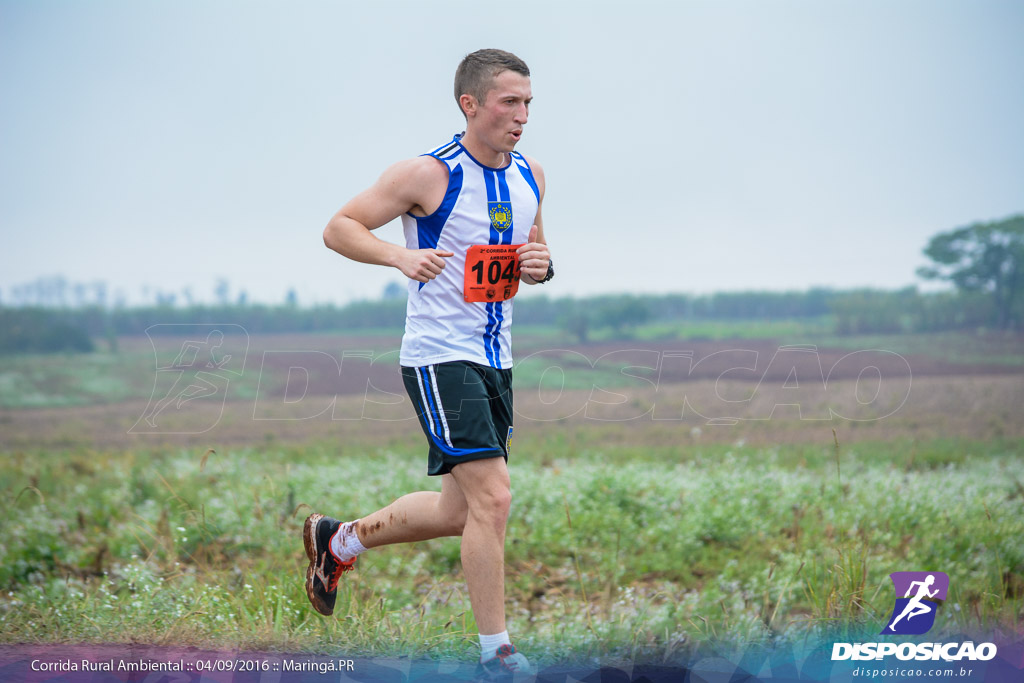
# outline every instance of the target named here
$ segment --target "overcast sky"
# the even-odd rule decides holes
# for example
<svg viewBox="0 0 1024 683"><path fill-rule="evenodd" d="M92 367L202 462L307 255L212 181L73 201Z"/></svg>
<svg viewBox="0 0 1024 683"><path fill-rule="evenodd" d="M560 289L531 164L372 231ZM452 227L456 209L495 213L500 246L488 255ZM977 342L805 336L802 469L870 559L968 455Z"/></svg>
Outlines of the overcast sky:
<svg viewBox="0 0 1024 683"><path fill-rule="evenodd" d="M346 261L323 246L321 230L336 210L391 163L437 146L464 128L450 85L463 55L484 46L512 50L530 64L534 99L520 150L540 160L548 180L544 225L560 277L539 291L554 295L624 292L695 292L868 286L890 288L914 284L923 246L935 233L1024 211L1024 2L515 2L365 2L0 2L0 300L9 301L10 286L57 273L74 282L105 280L133 301L144 286L210 300L218 277L258 301L277 302L293 287L303 303L376 297L400 272ZM402 241L398 222L377 231L383 239Z"/></svg>

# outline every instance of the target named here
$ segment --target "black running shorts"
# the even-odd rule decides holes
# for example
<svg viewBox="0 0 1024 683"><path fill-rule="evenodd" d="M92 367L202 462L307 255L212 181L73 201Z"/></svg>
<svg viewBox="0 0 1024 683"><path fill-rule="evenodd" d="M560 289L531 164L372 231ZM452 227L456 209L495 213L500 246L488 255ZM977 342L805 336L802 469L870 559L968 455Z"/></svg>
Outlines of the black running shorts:
<svg viewBox="0 0 1024 683"><path fill-rule="evenodd" d="M403 380L429 444L428 475L448 474L458 463L501 456L507 460L513 429L512 369L499 369L465 361L454 361L420 367L402 367Z"/></svg>

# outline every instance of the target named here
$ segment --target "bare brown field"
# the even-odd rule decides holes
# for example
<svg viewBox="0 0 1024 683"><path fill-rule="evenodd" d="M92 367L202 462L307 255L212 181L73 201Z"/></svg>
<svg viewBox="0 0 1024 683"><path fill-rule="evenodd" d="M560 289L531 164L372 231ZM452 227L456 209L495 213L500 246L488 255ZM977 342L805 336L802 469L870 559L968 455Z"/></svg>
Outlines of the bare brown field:
<svg viewBox="0 0 1024 683"><path fill-rule="evenodd" d="M561 344L546 339L527 337L514 343L517 366L559 359L572 367L616 368L632 357L659 366L661 381L673 382L721 378L724 372L744 379L785 380L794 362L800 371L819 369L827 379L855 379L867 360L887 377L909 374L916 376L943 376L1024 374L1024 367L994 362L955 362L923 354L899 354L883 348L848 349L821 347L808 338L807 343L784 345L773 339L743 339L706 341L656 340ZM307 393L321 395L363 393L365 380L385 390L403 390L397 368L400 335L382 336L362 336L338 334L275 334L251 336L247 350L229 345L240 340L232 338L222 350L245 358L245 374L259 374L268 392L283 395L288 372L292 366L310 369ZM130 337L119 340L121 350L132 353L152 352L150 341L144 337ZM185 339L180 337L159 337L158 342L163 352L177 350ZM999 350L1024 346L1024 336L1018 345L1004 341ZM676 361L665 362L665 358L691 357L690 365ZM342 368L347 359L353 370Z"/></svg>
<svg viewBox="0 0 1024 683"><path fill-rule="evenodd" d="M882 381L865 406L857 380L830 381L828 392L802 390L776 382L730 382L710 380L662 383L656 389L643 386L557 391L520 389L516 395L516 435L542 441L558 437L603 445L654 446L744 442L755 446L782 443L832 443L833 428L842 444L903 439L962 438L979 439L1024 437L1024 376L973 375L914 376L911 382ZM132 431L147 409L147 401L75 407L0 411L0 447L9 450L80 448L113 449L218 448L336 440L341 451L348 447L408 447L422 438L410 404L400 389L392 386L391 403L379 402L390 396L375 390L366 395L330 395L309 393L288 403L279 393L265 399L203 403L161 417L158 429Z"/></svg>
<svg viewBox="0 0 1024 683"><path fill-rule="evenodd" d="M528 339L515 345L518 369L530 365L563 363L570 370L592 370L618 373L631 362L648 365L661 384L716 379L785 383L794 367L803 379L817 374L828 380L857 379L866 365L874 366L884 378L908 376L1004 376L1012 373L1024 378L1024 368L995 363L956 363L922 354L903 355L884 349L850 349L819 348L813 344L780 346L775 340L602 342L583 345L553 345L548 342ZM397 368L399 346L394 337L353 337L326 335L271 335L255 338L248 359L249 372L260 372L262 390L273 396L286 396L290 368L303 367L309 371L306 395L351 395L364 393L368 384L385 391L405 394Z"/></svg>
<svg viewBox="0 0 1024 683"><path fill-rule="evenodd" d="M832 443L832 429L842 442L945 438L987 439L1024 437L1024 366L951 362L923 354L903 355L883 349L848 350L804 345L779 345L775 340L643 341L554 346L550 339L524 337L516 346L516 435L543 440L571 435L576 442L637 446L685 446L706 443ZM394 336L290 334L235 337L219 353L235 353L236 371L209 379L218 385L214 394L175 405L169 398L157 417L151 413L156 402L188 385L154 381L155 367L147 359L154 349L147 337L121 339L120 349L140 362L110 369L128 375L138 389L130 400L65 407L0 409L0 448L20 450L73 448L144 449L171 447L204 448L332 440L344 446L411 448L421 436L398 372L398 339ZM182 349L184 338L156 338L162 367Z"/></svg>

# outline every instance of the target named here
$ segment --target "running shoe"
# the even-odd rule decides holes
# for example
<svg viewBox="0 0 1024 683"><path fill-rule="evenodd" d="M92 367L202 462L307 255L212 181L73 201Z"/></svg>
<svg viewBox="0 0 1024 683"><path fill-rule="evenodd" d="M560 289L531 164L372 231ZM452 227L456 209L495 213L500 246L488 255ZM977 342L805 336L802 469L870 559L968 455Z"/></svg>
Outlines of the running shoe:
<svg viewBox="0 0 1024 683"><path fill-rule="evenodd" d="M333 614L337 593L337 585L343 573L354 569L356 558L343 562L339 561L330 550L330 542L341 526L341 521L316 513L306 519L303 531L303 542L309 562L306 574L305 587L310 601L317 612L327 617Z"/></svg>
<svg viewBox="0 0 1024 683"><path fill-rule="evenodd" d="M527 674L531 673L530 665L526 657L517 651L513 645L507 644L499 646L495 657L479 663L476 672L476 678L482 680L510 680L514 674Z"/></svg>

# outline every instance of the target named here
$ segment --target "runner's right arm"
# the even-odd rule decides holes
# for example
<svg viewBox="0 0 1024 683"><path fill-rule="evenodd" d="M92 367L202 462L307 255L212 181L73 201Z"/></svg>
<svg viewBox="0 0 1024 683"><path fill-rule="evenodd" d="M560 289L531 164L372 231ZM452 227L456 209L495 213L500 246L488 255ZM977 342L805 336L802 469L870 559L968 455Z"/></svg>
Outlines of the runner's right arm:
<svg viewBox="0 0 1024 683"><path fill-rule="evenodd" d="M452 252L436 249L411 249L381 240L370 232L409 211L424 215L431 213L440 205L447 187L448 175L446 167L430 157L419 157L392 165L384 172L375 184L352 199L330 220L323 233L324 242L327 247L353 260L364 263L394 267L410 278L424 283L434 279L444 267L444 259L453 255Z"/></svg>

